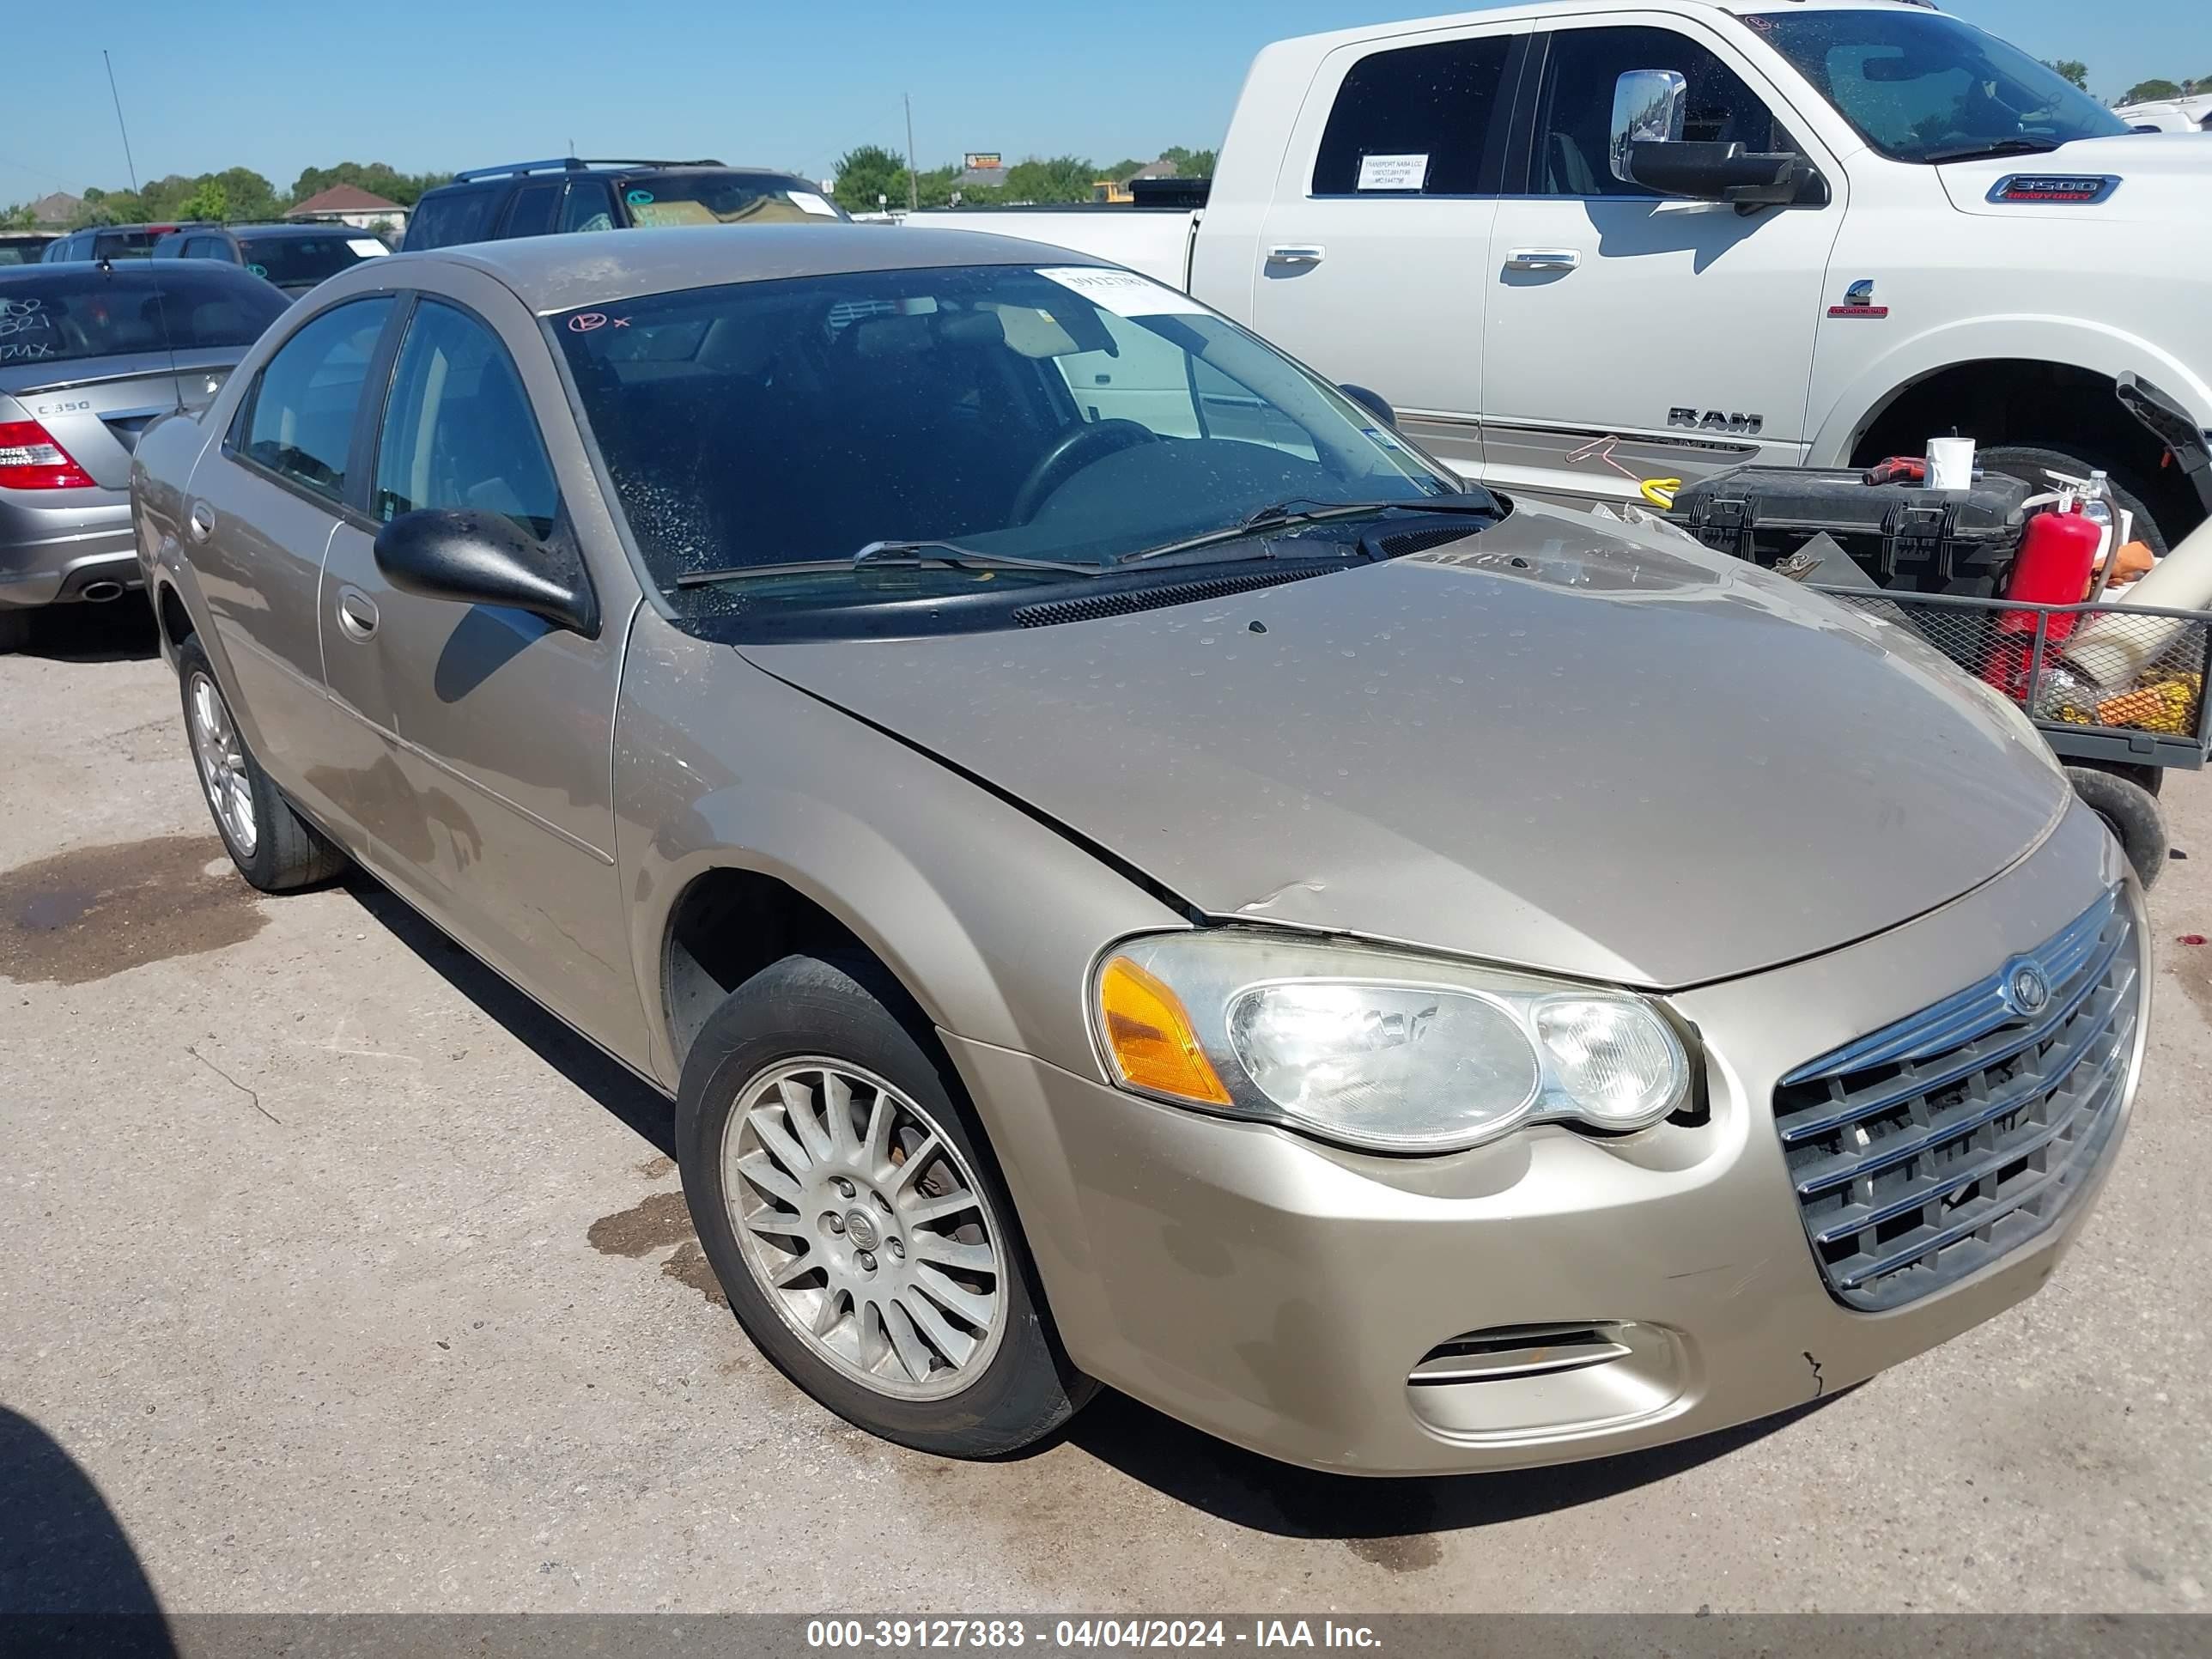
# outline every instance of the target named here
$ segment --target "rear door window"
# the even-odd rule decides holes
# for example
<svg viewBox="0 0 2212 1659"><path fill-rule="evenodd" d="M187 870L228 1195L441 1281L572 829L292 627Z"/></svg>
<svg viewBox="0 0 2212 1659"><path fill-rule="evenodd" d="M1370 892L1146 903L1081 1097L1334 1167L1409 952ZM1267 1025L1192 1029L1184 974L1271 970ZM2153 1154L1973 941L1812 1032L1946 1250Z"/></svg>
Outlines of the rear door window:
<svg viewBox="0 0 2212 1659"><path fill-rule="evenodd" d="M1708 47L1670 28L1638 26L1564 29L1552 35L1533 159L1535 194L1556 197L1654 197L1657 192L1613 177L1609 156L1612 111L1618 77L1633 70L1672 70L1684 75L1689 84L1685 140L1742 143L1747 152L1766 155L1798 149L1763 100Z"/></svg>
<svg viewBox="0 0 2212 1659"><path fill-rule="evenodd" d="M1373 52L1352 64L1337 94L1318 151L1311 187L1315 196L1493 194L1498 188L1506 117L1510 100L1504 79L1516 42L1512 36L1501 34Z"/></svg>
<svg viewBox="0 0 2212 1659"><path fill-rule="evenodd" d="M580 179L570 181L557 225L562 233L606 231L616 228L612 192L605 180L598 179Z"/></svg>
<svg viewBox="0 0 2212 1659"><path fill-rule="evenodd" d="M265 365L246 406L236 445L247 459L280 477L336 503L344 497L349 455L368 367L393 302L387 295L343 304L319 315L292 336Z"/></svg>
<svg viewBox="0 0 2212 1659"><path fill-rule="evenodd" d="M500 514L537 538L550 535L560 512L553 471L518 372L501 343L486 325L453 307L426 300L416 309L398 359L378 446L372 501L374 515L384 522L419 508L473 510Z"/></svg>
<svg viewBox="0 0 2212 1659"><path fill-rule="evenodd" d="M501 191L495 186L483 185L429 192L420 200L410 219L405 245L409 249L434 248L485 240L491 233L493 216L501 199Z"/></svg>
<svg viewBox="0 0 2212 1659"><path fill-rule="evenodd" d="M516 192L500 235L503 238L532 237L550 233L563 188L558 179L525 184Z"/></svg>

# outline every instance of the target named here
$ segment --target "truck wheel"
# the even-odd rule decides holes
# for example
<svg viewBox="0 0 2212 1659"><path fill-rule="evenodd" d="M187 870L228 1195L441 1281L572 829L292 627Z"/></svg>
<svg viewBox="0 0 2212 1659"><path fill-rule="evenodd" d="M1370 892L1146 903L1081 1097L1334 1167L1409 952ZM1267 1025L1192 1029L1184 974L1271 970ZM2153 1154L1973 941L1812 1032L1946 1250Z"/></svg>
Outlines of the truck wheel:
<svg viewBox="0 0 2212 1659"><path fill-rule="evenodd" d="M2153 887L2164 872L2169 856L2169 840L2159 801L2138 785L2109 772L2086 766L2069 766L2065 770L2077 793L2103 819L2134 867L2145 890Z"/></svg>
<svg viewBox="0 0 2212 1659"><path fill-rule="evenodd" d="M31 629L31 612L25 609L11 608L0 608L0 654L8 654L21 650L28 642Z"/></svg>
<svg viewBox="0 0 2212 1659"><path fill-rule="evenodd" d="M246 881L264 892L286 891L327 880L346 868L346 856L297 815L246 746L204 652L194 636L188 636L178 649L178 662L185 723L204 796L226 849Z"/></svg>
<svg viewBox="0 0 2212 1659"><path fill-rule="evenodd" d="M831 1411L880 1437L934 1454L971 1459L1006 1455L1054 1433L1097 1388L1064 1358L1044 1311L1013 1209L955 1075L939 1056L926 1018L879 963L859 954L787 957L745 982L707 1020L684 1065L675 1126L684 1190L701 1244L747 1335L788 1378Z"/></svg>
<svg viewBox="0 0 2212 1659"><path fill-rule="evenodd" d="M2135 514L2135 538L2148 544L2160 558L2169 550L2170 541L2146 502L2142 486L2130 469L2066 449L2032 445L1998 445L1979 451L1977 459L1984 469L2025 480L2035 486L2038 493L2060 488L2049 475L2054 471L2069 477L2086 479L2095 471L2106 471L2116 520L2118 510L2124 508Z"/></svg>

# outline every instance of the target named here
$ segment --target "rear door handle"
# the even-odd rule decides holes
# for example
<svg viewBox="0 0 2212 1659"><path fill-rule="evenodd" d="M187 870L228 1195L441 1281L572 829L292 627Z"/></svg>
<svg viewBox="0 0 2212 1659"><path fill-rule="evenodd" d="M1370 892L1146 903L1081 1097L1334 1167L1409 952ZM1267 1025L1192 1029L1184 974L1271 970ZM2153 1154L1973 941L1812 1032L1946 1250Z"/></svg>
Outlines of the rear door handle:
<svg viewBox="0 0 2212 1659"><path fill-rule="evenodd" d="M1322 246L1273 246L1267 250L1267 259L1269 264L1296 266L1311 266L1320 264L1325 257L1326 250Z"/></svg>
<svg viewBox="0 0 2212 1659"><path fill-rule="evenodd" d="M188 517L188 529L191 538L195 542L204 543L211 537L214 528L214 519L211 510L203 502L195 502L191 507Z"/></svg>
<svg viewBox="0 0 2212 1659"><path fill-rule="evenodd" d="M1505 269L1513 271L1543 271L1565 272L1577 270L1582 263L1582 253L1573 249L1523 249L1513 251L1507 258Z"/></svg>
<svg viewBox="0 0 2212 1659"><path fill-rule="evenodd" d="M341 590L337 601L337 615L341 631L356 641L366 641L375 634L380 618L377 608L366 594L356 588L347 587Z"/></svg>

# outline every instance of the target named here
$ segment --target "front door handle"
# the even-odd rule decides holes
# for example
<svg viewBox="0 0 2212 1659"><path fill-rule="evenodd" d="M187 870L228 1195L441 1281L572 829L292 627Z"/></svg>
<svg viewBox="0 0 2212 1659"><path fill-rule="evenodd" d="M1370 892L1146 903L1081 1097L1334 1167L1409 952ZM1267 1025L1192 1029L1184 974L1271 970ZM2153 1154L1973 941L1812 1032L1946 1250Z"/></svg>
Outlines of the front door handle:
<svg viewBox="0 0 2212 1659"><path fill-rule="evenodd" d="M197 543L204 543L209 540L214 531L214 519L211 509L204 502L195 502L191 507L188 517L188 529L191 538Z"/></svg>
<svg viewBox="0 0 2212 1659"><path fill-rule="evenodd" d="M1273 264L1308 267L1318 264L1325 258L1326 248L1320 246L1273 246L1267 250L1267 261Z"/></svg>
<svg viewBox="0 0 2212 1659"><path fill-rule="evenodd" d="M355 588L348 587L341 590L337 603L337 615L341 631L356 641L367 641L375 633L380 619L377 608L366 594Z"/></svg>
<svg viewBox="0 0 2212 1659"><path fill-rule="evenodd" d="M1513 251L1507 258L1505 269L1511 271L1538 272L1568 272L1578 269L1582 262L1582 253L1573 249L1523 249Z"/></svg>

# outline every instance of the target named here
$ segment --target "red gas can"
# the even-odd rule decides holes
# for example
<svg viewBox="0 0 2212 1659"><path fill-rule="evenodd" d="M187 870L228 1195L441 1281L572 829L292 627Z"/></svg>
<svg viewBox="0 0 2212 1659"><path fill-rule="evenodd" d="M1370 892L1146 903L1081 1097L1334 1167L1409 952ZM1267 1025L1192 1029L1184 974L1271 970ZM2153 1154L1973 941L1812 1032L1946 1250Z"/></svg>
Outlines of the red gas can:
<svg viewBox="0 0 2212 1659"><path fill-rule="evenodd" d="M2100 526L2084 514L2082 502L2076 501L2069 512L2043 512L2030 518L2004 593L2004 598L2041 605L2075 605L2084 601L2094 574L2095 558L2104 534ZM2018 701L2026 699L2034 653L2034 639L2042 613L2032 611L2004 611L1997 620L2000 639L1982 678ZM2047 661L2052 647L2069 636L2081 618L2071 614L2050 617L2044 633L2044 653Z"/></svg>

